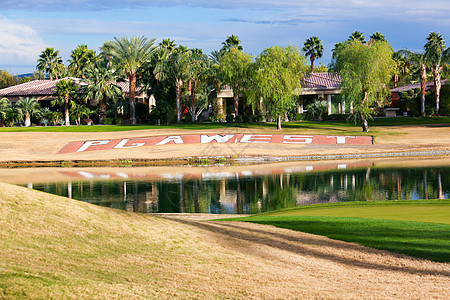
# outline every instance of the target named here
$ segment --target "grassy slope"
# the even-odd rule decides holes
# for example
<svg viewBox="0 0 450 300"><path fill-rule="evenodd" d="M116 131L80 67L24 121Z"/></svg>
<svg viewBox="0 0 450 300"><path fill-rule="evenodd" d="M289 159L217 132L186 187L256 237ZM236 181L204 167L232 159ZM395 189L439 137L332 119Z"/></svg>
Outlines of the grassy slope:
<svg viewBox="0 0 450 300"><path fill-rule="evenodd" d="M171 221L123 211L108 209L65 198L34 191L19 187L0 183L0 299L9 298L74 298L79 299L96 297L101 299L142 297L149 298L211 298L216 292L224 297L232 297L225 288L217 285L228 275L232 281L241 282L240 274L236 273L233 268L240 269L239 264L245 264L233 255L221 251L181 224ZM230 269L223 269L223 264L230 265Z"/></svg>
<svg viewBox="0 0 450 300"><path fill-rule="evenodd" d="M351 242L355 242L365 246L432 260L442 262L450 262L450 200L435 201L423 201L419 204L409 204L405 201L387 203L371 203L367 206L360 203L354 205L350 203L331 205L319 205L307 208L281 211L253 217L234 219L237 220L265 224L305 232L322 235L335 239Z"/></svg>

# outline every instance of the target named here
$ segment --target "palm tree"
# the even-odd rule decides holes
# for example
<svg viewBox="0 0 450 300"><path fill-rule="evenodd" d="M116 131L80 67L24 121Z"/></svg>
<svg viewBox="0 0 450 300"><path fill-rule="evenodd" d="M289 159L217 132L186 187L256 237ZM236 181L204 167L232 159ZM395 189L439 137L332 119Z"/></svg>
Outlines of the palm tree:
<svg viewBox="0 0 450 300"><path fill-rule="evenodd" d="M364 44L366 43L366 41L363 33L359 31L354 31L349 37L348 41L358 41Z"/></svg>
<svg viewBox="0 0 450 300"><path fill-rule="evenodd" d="M179 124L181 121L182 113L181 109L182 93L182 89L184 81L189 79L189 63L190 51L185 51L186 47L179 47L172 51L165 49L161 49L160 58L156 65L154 70L156 79L160 81L168 80L174 82L175 82L176 92L177 120Z"/></svg>
<svg viewBox="0 0 450 300"><path fill-rule="evenodd" d="M374 41L372 42L382 41L386 41L386 40L385 36L381 33L380 32L376 32L374 33L370 36L370 40Z"/></svg>
<svg viewBox="0 0 450 300"><path fill-rule="evenodd" d="M316 36L312 36L305 41L304 45L303 50L305 53L305 55L310 57L311 65L311 72L313 72L314 68L314 60L317 58L321 58L323 54L323 46L321 40Z"/></svg>
<svg viewBox="0 0 450 300"><path fill-rule="evenodd" d="M0 99L0 119L2 126L4 123L5 117L8 109L11 107L9 99L5 98L1 98L3 99Z"/></svg>
<svg viewBox="0 0 450 300"><path fill-rule="evenodd" d="M161 44L160 42L159 45L160 47L166 49L170 51L173 51L176 47L175 41L170 39L171 38L167 38L167 39L162 40Z"/></svg>
<svg viewBox="0 0 450 300"><path fill-rule="evenodd" d="M196 96L198 82L202 76L204 76L209 69L209 61L208 56L203 53L201 49L193 49L189 58L189 69L188 71L191 85L190 92L191 106L190 111L191 109L192 122L195 122L197 117L196 110Z"/></svg>
<svg viewBox="0 0 450 300"><path fill-rule="evenodd" d="M76 122L76 124L78 127L81 123L81 118L84 117L89 117L93 112L92 110L85 105L83 104L78 104L74 103L72 106L72 109L71 107L70 112L73 118Z"/></svg>
<svg viewBox="0 0 450 300"><path fill-rule="evenodd" d="M229 36L227 38L224 42L222 42L223 47L221 48L220 52L227 52L232 48L234 48L238 50L243 50L243 48L240 44L240 41L238 37L233 35Z"/></svg>
<svg viewBox="0 0 450 300"><path fill-rule="evenodd" d="M425 104L426 94L427 72L427 67L425 63L425 57L423 53L418 53L412 52L408 50L403 49L396 52L407 60L406 64L410 66L415 66L419 70L421 93L421 115L424 116L425 114Z"/></svg>
<svg viewBox="0 0 450 300"><path fill-rule="evenodd" d="M71 54L71 58L68 60L69 64L69 71L71 76L78 77L83 77L83 74L86 68L93 64L97 60L97 56L94 50L88 49L87 45L82 44L78 46L73 50Z"/></svg>
<svg viewBox="0 0 450 300"><path fill-rule="evenodd" d="M116 78L112 69L108 65L107 61L101 61L103 62L98 62L94 65L87 68L86 73L85 71L87 85L83 89L84 95L84 99L93 99L98 102L99 112L99 119L101 125L105 116L107 105L107 98L112 99L115 103L119 98L123 97L123 93L121 88L116 84Z"/></svg>
<svg viewBox="0 0 450 300"><path fill-rule="evenodd" d="M440 114L439 113L440 91L441 89L441 76L442 64L444 59L445 41L440 33L435 32L431 32L427 38L427 42L424 47L425 51L424 55L425 63L431 67L433 73L435 86L436 111L436 115Z"/></svg>
<svg viewBox="0 0 450 300"><path fill-rule="evenodd" d="M69 105L77 95L78 88L71 79L67 80L67 81L63 79L56 84L55 95L58 97L52 103L52 105L60 105L64 104L64 108L65 124L66 126L70 126Z"/></svg>
<svg viewBox="0 0 450 300"><path fill-rule="evenodd" d="M140 37L133 37L130 39L123 37L119 39L115 37L114 41L106 41L102 47L102 51L108 56L111 56L114 65L126 75L129 81L130 118L132 124L136 124L135 109L135 105L136 75L142 65L150 59L151 53L154 49L153 45L156 39L147 40L144 36Z"/></svg>
<svg viewBox="0 0 450 300"><path fill-rule="evenodd" d="M31 124L31 116L34 115L39 115L41 110L40 105L37 101L35 97L29 98L31 97L27 97L25 98L19 97L19 100L15 106L19 115L19 119L24 120L24 126L28 128Z"/></svg>
<svg viewBox="0 0 450 300"><path fill-rule="evenodd" d="M63 68L63 61L61 57L59 55L59 50L56 50L52 47L48 47L43 51L39 57L38 61L37 68L39 71L43 71L49 75L51 81L54 77L57 79Z"/></svg>

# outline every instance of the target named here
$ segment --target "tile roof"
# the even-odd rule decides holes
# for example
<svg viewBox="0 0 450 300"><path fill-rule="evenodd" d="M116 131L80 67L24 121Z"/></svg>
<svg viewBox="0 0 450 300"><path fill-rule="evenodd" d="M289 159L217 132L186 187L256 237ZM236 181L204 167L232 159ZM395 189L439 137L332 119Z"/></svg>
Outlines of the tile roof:
<svg viewBox="0 0 450 300"><path fill-rule="evenodd" d="M420 88L420 83L414 83L416 84L411 84L391 89L391 92L402 92L417 88ZM427 91L435 87L434 81L430 82L427 82L426 85L426 89ZM441 81L441 85L446 85L450 82L446 79Z"/></svg>
<svg viewBox="0 0 450 300"><path fill-rule="evenodd" d="M52 80L36 80L21 84L2 89L0 89L0 97L17 96L40 96L53 95L58 82L64 79L66 80L71 79L76 85L81 86L88 84L79 78L67 77L62 79ZM116 84L121 88L124 93L128 93L129 89L128 80L124 82L117 82ZM143 87L136 87L137 95Z"/></svg>
<svg viewBox="0 0 450 300"><path fill-rule="evenodd" d="M316 89L320 90L329 89L339 89L342 82L340 77L337 73L326 72L322 73L310 73L305 75L301 83L302 89Z"/></svg>

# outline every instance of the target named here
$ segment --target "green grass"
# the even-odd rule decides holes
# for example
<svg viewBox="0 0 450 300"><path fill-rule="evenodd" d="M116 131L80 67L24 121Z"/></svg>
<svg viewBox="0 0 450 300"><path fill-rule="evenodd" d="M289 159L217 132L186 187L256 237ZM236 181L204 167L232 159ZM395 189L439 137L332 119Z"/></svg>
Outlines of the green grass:
<svg viewBox="0 0 450 300"><path fill-rule="evenodd" d="M231 124L223 123L183 124L157 125L104 125L82 126L70 126L26 127L10 127L0 128L0 132L99 132L122 131L158 129L178 129L193 130L242 128L272 130L276 130L276 123L269 122L267 123L254 123L250 124L244 123L235 123ZM360 126L351 122L343 121L296 121L292 122L282 123L283 131L297 131L300 129L310 129L317 130L326 134L351 134L363 134ZM423 125L450 124L450 117L429 117L423 118L397 117L395 118L378 118L369 122L369 126L377 127L388 126Z"/></svg>
<svg viewBox="0 0 450 300"><path fill-rule="evenodd" d="M354 242L369 247L441 262L450 262L450 200L437 200L435 201L402 201L358 203L341 203L311 206L281 211L243 218L235 218L231 220L250 222L269 225L325 236L330 238L350 242Z"/></svg>

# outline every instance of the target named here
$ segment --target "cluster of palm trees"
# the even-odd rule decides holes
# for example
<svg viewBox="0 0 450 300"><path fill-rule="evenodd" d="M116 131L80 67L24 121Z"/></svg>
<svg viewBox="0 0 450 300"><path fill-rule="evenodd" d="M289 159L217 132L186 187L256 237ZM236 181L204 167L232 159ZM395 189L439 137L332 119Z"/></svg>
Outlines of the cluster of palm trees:
<svg viewBox="0 0 450 300"><path fill-rule="evenodd" d="M148 39L144 37L118 38L104 43L99 54L82 44L72 51L66 67L58 51L51 47L43 50L37 62L37 70L46 73L50 80L70 77L81 78L81 84L76 84L70 79L60 80L56 88L54 105L61 108L61 112L54 112L53 120L69 125L71 120L78 124L83 116L88 118L93 112L87 104L87 100L95 100L97 104L97 113L101 124L110 115L117 116L118 108L122 107L121 113L128 113L131 124L137 123L135 96L137 87L157 96L157 104L152 113L159 119L171 120L166 115L173 114L177 122L181 122L185 115L191 115L191 121L195 122L202 111L207 107L214 95L225 85L231 86L234 97L234 118L238 118L239 108L239 98L245 93L246 85L252 84L249 71L254 57L244 52L238 37L231 35L223 42L220 50L214 51L209 55L204 54L201 49L189 49L181 45L176 45L172 39L166 39L155 46L155 39ZM436 89L436 114L439 113L439 103L442 67L450 54L440 33L433 32L428 36L423 53L415 53L405 50L396 51L393 57L396 63L396 72L393 80L395 87L399 82L408 83L414 80L415 71L420 69L420 81L422 85L422 113L425 113L425 87L428 69L432 71ZM305 41L302 55L310 59L310 71L327 71L327 66L314 67L315 60L322 57L324 48L320 39L315 35ZM23 120L28 120L32 115L39 116L37 109L20 109L19 103L36 102L31 98L25 98L17 103L15 113L2 106L5 102L0 102L0 116L4 124L15 116L16 120L23 115ZM368 43L362 32L354 31L347 40L336 44L333 50L334 57L342 46L349 42L357 41L367 45L386 38L378 32L371 35ZM129 88L128 94L124 95L123 90L117 85L121 81L127 81ZM46 120L51 119L48 115L42 118Z"/></svg>

